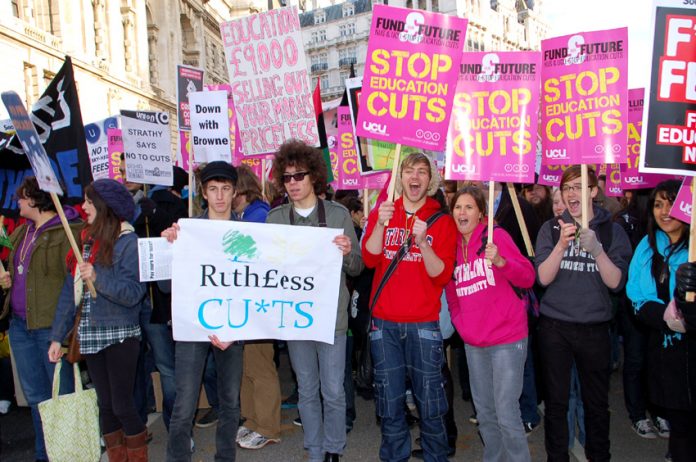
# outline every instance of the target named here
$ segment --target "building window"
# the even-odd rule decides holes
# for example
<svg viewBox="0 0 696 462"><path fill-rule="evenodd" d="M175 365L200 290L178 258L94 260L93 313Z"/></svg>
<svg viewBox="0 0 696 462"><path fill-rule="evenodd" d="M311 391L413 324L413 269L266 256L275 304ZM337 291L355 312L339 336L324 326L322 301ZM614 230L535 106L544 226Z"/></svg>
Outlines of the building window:
<svg viewBox="0 0 696 462"><path fill-rule="evenodd" d="M323 89L328 89L329 87L329 77L327 74L320 76L320 87Z"/></svg>
<svg viewBox="0 0 696 462"><path fill-rule="evenodd" d="M54 15L57 19L57 9L52 0L39 0L34 2L33 8L36 25L40 28L52 34L55 34L54 21Z"/></svg>
<svg viewBox="0 0 696 462"><path fill-rule="evenodd" d="M349 78L349 72L341 72L340 75L341 86L345 86L345 80Z"/></svg>
<svg viewBox="0 0 696 462"><path fill-rule="evenodd" d="M347 36L351 36L355 34L355 23L347 23L349 24L344 24L339 26L339 35L342 37Z"/></svg>
<svg viewBox="0 0 696 462"><path fill-rule="evenodd" d="M20 17L20 13L19 0L12 0L11 4L12 6L12 12L14 16L19 18Z"/></svg>
<svg viewBox="0 0 696 462"><path fill-rule="evenodd" d="M324 11L322 10L318 12L317 12L314 17L314 24L320 24L325 22L326 20L326 16Z"/></svg>
<svg viewBox="0 0 696 462"><path fill-rule="evenodd" d="M353 16L355 12L354 5L351 3L345 3L343 9L343 17Z"/></svg>

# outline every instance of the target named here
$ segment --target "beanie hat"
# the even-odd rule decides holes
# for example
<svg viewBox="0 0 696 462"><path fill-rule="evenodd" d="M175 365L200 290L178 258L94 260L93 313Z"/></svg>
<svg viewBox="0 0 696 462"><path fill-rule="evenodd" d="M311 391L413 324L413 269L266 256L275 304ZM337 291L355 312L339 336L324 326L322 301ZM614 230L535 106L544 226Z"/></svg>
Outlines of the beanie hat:
<svg viewBox="0 0 696 462"><path fill-rule="evenodd" d="M134 218L135 212L135 204L133 198L126 188L122 184L115 180L111 179L100 179L92 182L92 188L96 193L114 213L120 220L130 221Z"/></svg>
<svg viewBox="0 0 696 462"><path fill-rule="evenodd" d="M188 175L186 171L182 168L174 165L173 170L173 185L171 188L172 190L177 192L181 195L182 189L188 185Z"/></svg>
<svg viewBox="0 0 696 462"><path fill-rule="evenodd" d="M224 161L215 161L207 164L200 174L200 182L203 184L212 179L216 179L217 178L231 180L236 186L238 175L235 167Z"/></svg>

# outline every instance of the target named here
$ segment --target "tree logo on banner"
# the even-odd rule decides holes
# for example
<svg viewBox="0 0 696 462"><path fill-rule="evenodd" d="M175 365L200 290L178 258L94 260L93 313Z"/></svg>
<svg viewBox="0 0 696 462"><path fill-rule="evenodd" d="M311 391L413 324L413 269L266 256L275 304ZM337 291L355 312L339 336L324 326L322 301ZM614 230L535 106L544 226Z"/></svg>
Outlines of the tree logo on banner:
<svg viewBox="0 0 696 462"><path fill-rule="evenodd" d="M476 77L477 82L497 82L500 78L500 74L497 70L497 66L500 62L500 59L498 55L494 53L486 53L482 59L481 72Z"/></svg>
<svg viewBox="0 0 696 462"><path fill-rule="evenodd" d="M574 64L582 64L586 59L586 54L582 53L582 47L585 43L584 37L581 35L574 35L569 38L568 42L567 55L564 60L564 64L567 66L570 66Z"/></svg>
<svg viewBox="0 0 696 462"><path fill-rule="evenodd" d="M250 236L242 233L236 230L231 230L224 234L222 240L223 252L228 255L232 256L231 261L236 262L243 262L248 263L257 258L257 249L255 240ZM246 258L249 260L242 260L242 258Z"/></svg>
<svg viewBox="0 0 696 462"><path fill-rule="evenodd" d="M416 12L412 12L407 15L404 27L404 31L399 34L399 40L402 42L409 42L415 44L422 42L425 36L421 33L420 34L421 26L425 23L425 19L422 13Z"/></svg>

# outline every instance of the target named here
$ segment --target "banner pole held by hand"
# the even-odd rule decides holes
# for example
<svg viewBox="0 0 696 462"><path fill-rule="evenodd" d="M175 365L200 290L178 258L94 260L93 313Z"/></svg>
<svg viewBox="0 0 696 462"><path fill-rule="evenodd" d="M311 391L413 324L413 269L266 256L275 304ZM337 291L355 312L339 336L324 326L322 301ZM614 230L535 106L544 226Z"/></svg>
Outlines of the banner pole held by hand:
<svg viewBox="0 0 696 462"><path fill-rule="evenodd" d="M370 209L369 208L369 189L367 188L363 188L363 213L366 218L369 214Z"/></svg>
<svg viewBox="0 0 696 462"><path fill-rule="evenodd" d="M84 263L82 253L77 245L75 239L57 195L55 192L50 192L53 203L59 216L65 232L77 260L80 264ZM95 288L93 282L88 280L86 282L92 298L97 298L97 293Z"/></svg>
<svg viewBox="0 0 696 462"><path fill-rule="evenodd" d="M193 192L195 188L194 183L193 166L191 156L189 156L189 170L188 175L189 173L188 184L188 216L191 217L193 216Z"/></svg>
<svg viewBox="0 0 696 462"><path fill-rule="evenodd" d="M0 276L4 276L4 275L6 272L6 270L3 263L0 260ZM0 215L0 231L1 233L4 225L4 215Z"/></svg>
<svg viewBox="0 0 696 462"><path fill-rule="evenodd" d="M588 186L588 166L582 163L581 168L581 225L583 229L587 229L589 225L588 214L589 213L587 204L589 191Z"/></svg>
<svg viewBox="0 0 696 462"><path fill-rule="evenodd" d="M488 207L488 238L487 243L489 244L493 243L494 217L495 185L495 181L489 181Z"/></svg>
<svg viewBox="0 0 696 462"><path fill-rule="evenodd" d="M691 219L691 223L689 243L688 256L688 260L692 262L696 261L696 221L692 210ZM696 299L696 293L692 292L687 292L685 297L687 302L694 302ZM692 204L696 204L696 188L692 186Z"/></svg>
<svg viewBox="0 0 696 462"><path fill-rule="evenodd" d="M515 213L522 235L525 245L527 253L529 257L535 257L534 251L524 217L522 213L519 201L513 184L508 182L507 185Z"/></svg>
<svg viewBox="0 0 696 462"><path fill-rule="evenodd" d="M398 181L397 177L399 169L401 152L401 143L397 143L394 158L388 190L388 196L387 201L394 202L396 180ZM384 225L387 226L388 224L387 220Z"/></svg>

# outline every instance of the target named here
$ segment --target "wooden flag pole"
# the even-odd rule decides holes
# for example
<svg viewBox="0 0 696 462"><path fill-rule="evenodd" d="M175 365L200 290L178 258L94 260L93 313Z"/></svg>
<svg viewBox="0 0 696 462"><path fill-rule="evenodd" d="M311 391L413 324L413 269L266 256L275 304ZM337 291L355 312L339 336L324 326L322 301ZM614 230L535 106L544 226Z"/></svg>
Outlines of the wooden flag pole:
<svg viewBox="0 0 696 462"><path fill-rule="evenodd" d="M488 236L487 243L493 243L494 217L495 185L495 181L489 181L488 208L488 230Z"/></svg>
<svg viewBox="0 0 696 462"><path fill-rule="evenodd" d="M588 188L588 167L586 164L582 164L581 167L581 225L583 229L587 229L589 225L588 214L589 213L587 204L589 191Z"/></svg>
<svg viewBox="0 0 696 462"><path fill-rule="evenodd" d="M695 215L692 211L691 218L690 237L689 241L688 258L690 262L696 261L696 224ZM686 292L686 301L690 302L694 302L696 299L696 293L692 292ZM696 187L692 186L691 190L692 192L692 204L696 204Z"/></svg>
<svg viewBox="0 0 696 462"><path fill-rule="evenodd" d="M513 183L507 183L508 191L510 195L513 206L522 235L525 245L528 256L532 258L535 256L534 251L524 217L522 213L519 201Z"/></svg>
<svg viewBox="0 0 696 462"><path fill-rule="evenodd" d="M55 192L49 192L62 224L78 263L82 264L84 262L81 251L77 245L75 239L57 195ZM86 282L92 298L97 298L97 293L95 288L93 282L88 280Z"/></svg>
<svg viewBox="0 0 696 462"><path fill-rule="evenodd" d="M363 212L365 217L368 217L370 209L369 208L369 192L368 188L363 188Z"/></svg>
<svg viewBox="0 0 696 462"><path fill-rule="evenodd" d="M262 196L262 200L266 201L266 160L264 157L261 161L262 163L261 182Z"/></svg>
<svg viewBox="0 0 696 462"><path fill-rule="evenodd" d="M401 151L401 143L397 143L394 158L388 190L388 194L387 201L394 202L396 180L398 181L397 177L399 170ZM388 225L389 221L388 220L384 223L384 227Z"/></svg>
<svg viewBox="0 0 696 462"><path fill-rule="evenodd" d="M193 194L195 187L194 183L193 166L191 156L189 156L189 177L188 181L189 185L188 192L188 216L191 217L193 216Z"/></svg>

